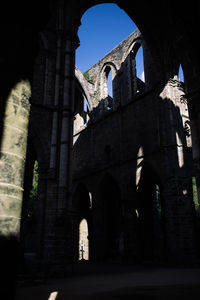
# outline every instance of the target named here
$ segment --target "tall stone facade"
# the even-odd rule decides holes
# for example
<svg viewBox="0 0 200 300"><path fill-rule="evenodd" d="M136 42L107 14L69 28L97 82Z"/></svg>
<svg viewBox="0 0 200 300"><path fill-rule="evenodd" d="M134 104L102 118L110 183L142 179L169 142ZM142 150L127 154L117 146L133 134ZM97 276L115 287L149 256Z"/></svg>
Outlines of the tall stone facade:
<svg viewBox="0 0 200 300"><path fill-rule="evenodd" d="M141 33L137 30L83 74L76 68L72 71L68 59L73 56L77 41L74 35L68 45L68 36L60 29L56 32L52 29L56 24L50 24L50 29L40 35L43 45L35 64L33 85L25 184L28 187L24 194L24 214L26 215L26 203L29 197L34 161L37 159L39 176L36 230L37 241L34 249L39 259L43 261L44 271L53 274L67 274L72 263L79 260L83 253L89 253L89 260L95 261L104 260L122 260L135 263L150 261L191 264L196 258L195 216L191 182L194 175L190 132L187 128L190 124L184 84L179 81L177 75L164 82L160 81L160 73ZM137 77L136 55L139 49L143 49L145 81ZM84 219L87 223L88 236L87 249L81 242L80 224ZM72 101L68 103L62 88L65 84L69 88ZM108 74L112 72L112 85L113 95L109 95L108 86ZM61 72L74 72L74 78ZM69 49L65 54L63 40ZM66 62L66 68L61 68L62 61ZM54 49L51 45L57 45Z"/></svg>
<svg viewBox="0 0 200 300"><path fill-rule="evenodd" d="M88 219L91 260L110 258L111 254L136 262L143 260L168 260L182 263L186 258L188 262L195 258L194 208L191 181L193 174L191 140L190 134L186 132L185 126L190 125L186 98L183 85L176 76L164 84L155 84L158 80L154 62L143 38L138 29L85 73L85 80L76 72L78 81L75 105L79 110L75 114L73 161L73 186L74 190L73 211L77 218L74 235L78 237L78 225L82 217ZM143 47L145 83L137 76L136 55L139 47ZM113 97L108 94L108 73L112 71ZM84 200L86 196L81 193L77 196L80 186L90 198L91 204ZM88 110L84 109L84 100L87 96Z"/></svg>

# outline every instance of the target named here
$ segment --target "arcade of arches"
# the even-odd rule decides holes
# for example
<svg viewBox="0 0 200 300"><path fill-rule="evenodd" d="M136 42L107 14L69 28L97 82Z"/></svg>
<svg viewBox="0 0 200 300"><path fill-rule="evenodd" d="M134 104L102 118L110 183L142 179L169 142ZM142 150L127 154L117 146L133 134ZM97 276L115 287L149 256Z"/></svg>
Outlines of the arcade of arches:
<svg viewBox="0 0 200 300"><path fill-rule="evenodd" d="M198 219L196 214L199 204L198 200L193 201L192 190L192 178L196 179L196 199L198 195L200 182L200 133L199 110L200 62L198 36L198 9L192 1L185 8L180 1L163 1L158 5L145 1L130 2L114 1L136 22L138 29L90 69L85 77L75 66L75 52L80 43L77 34L82 14L90 7L104 1L55 1L31 2L29 6L22 7L19 3L12 10L4 5L0 19L2 43L0 55L1 88L0 165L0 201L1 263L5 281L9 279L9 286L14 286L17 266L21 222L21 253L27 251L23 238L24 229L27 225L24 217L32 181L34 161L38 161L38 173L37 202L34 207L35 237L30 251L34 251L34 268L49 275L67 275L71 264L80 259L116 261L124 261L133 263L148 262L187 265L195 264L200 254L199 245L200 236ZM141 46L143 50L145 82L137 77L136 54ZM108 74L112 73L112 93L108 92ZM184 83L179 81L178 74L181 64L184 74Z"/></svg>

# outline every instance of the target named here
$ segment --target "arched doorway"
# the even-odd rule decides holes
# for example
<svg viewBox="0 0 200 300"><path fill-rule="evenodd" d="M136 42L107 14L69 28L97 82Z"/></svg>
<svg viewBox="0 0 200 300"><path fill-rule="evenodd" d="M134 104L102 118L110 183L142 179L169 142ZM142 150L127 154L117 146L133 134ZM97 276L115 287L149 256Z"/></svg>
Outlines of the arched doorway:
<svg viewBox="0 0 200 300"><path fill-rule="evenodd" d="M89 236L88 228L88 224L86 219L82 219L79 225L79 260L89 260L89 245L88 234Z"/></svg>
<svg viewBox="0 0 200 300"><path fill-rule="evenodd" d="M156 173L150 165L146 163L142 163L141 168L142 168L141 173L140 179L137 187L138 205L138 218L139 232L138 251L140 255L140 259L145 262L160 261L165 259L165 244L164 211L164 205L162 197L162 186L159 178Z"/></svg>
<svg viewBox="0 0 200 300"><path fill-rule="evenodd" d="M91 202L91 196L87 189L87 188L84 183L79 183L73 195L72 202L73 213L74 217L73 240L73 256L75 260L89 260L90 247L89 240L89 231L91 220L91 215L90 213L92 205Z"/></svg>

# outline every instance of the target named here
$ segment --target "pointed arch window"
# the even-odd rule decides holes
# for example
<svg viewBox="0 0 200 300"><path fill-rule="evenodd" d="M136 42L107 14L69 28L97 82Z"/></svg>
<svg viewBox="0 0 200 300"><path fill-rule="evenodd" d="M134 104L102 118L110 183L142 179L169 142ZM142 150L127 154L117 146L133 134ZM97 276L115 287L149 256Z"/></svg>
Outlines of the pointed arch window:
<svg viewBox="0 0 200 300"><path fill-rule="evenodd" d="M75 112L74 125L74 129L75 133L83 129L87 124L89 120L89 112L87 100L85 96L82 92L78 87L76 87L75 92L75 109L74 107Z"/></svg>
<svg viewBox="0 0 200 300"><path fill-rule="evenodd" d="M112 98L113 96L113 89L112 74L112 70L110 67L110 70L108 74L107 81L108 96Z"/></svg>
<svg viewBox="0 0 200 300"><path fill-rule="evenodd" d="M181 65L180 63L178 74L178 80L183 83L184 83L184 75L183 70Z"/></svg>
<svg viewBox="0 0 200 300"><path fill-rule="evenodd" d="M89 248L88 231L88 223L86 219L82 219L79 225L79 260L89 260Z"/></svg>
<svg viewBox="0 0 200 300"><path fill-rule="evenodd" d="M102 93L101 97L104 105L103 105L105 110L112 110L113 108L113 78L114 73L111 66L109 65L108 65L103 69L102 76L102 83L101 81L102 89Z"/></svg>
<svg viewBox="0 0 200 300"><path fill-rule="evenodd" d="M143 47L140 45L138 50L137 51L135 59L136 61L136 77L142 81L143 82L145 82L144 64L143 53Z"/></svg>
<svg viewBox="0 0 200 300"><path fill-rule="evenodd" d="M140 43L136 43L133 48L131 52L131 68L132 86L133 94L139 93L140 92L144 90L145 84L145 76L144 65L143 48L141 44Z"/></svg>

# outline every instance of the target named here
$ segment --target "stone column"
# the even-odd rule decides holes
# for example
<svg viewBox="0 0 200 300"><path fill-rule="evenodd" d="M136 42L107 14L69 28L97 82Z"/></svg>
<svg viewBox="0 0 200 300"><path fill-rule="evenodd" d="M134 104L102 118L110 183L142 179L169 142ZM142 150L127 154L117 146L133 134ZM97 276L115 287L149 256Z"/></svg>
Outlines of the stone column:
<svg viewBox="0 0 200 300"><path fill-rule="evenodd" d="M194 174L196 178L196 183L198 195L198 200L200 205L200 105L199 101L200 97L200 90L196 90L196 91L187 96L189 112L190 116L191 129L192 141L193 163L194 161Z"/></svg>
<svg viewBox="0 0 200 300"><path fill-rule="evenodd" d="M136 92L137 85L136 70L136 64L133 49L127 57L124 63L124 66L126 74L126 80L124 88L126 94L124 98L126 101L127 102L131 101L134 96Z"/></svg>
<svg viewBox="0 0 200 300"><path fill-rule="evenodd" d="M1 141L0 160L0 225L0 234L4 236L14 235L18 237L19 233L22 199L24 166L26 155L27 131L28 127L29 113L30 106L29 101L31 90L29 82L25 81L18 82L10 93L6 103L3 132Z"/></svg>
<svg viewBox="0 0 200 300"><path fill-rule="evenodd" d="M52 120L52 130L50 156L50 171L49 178L47 182L47 193L45 225L45 231L44 258L47 264L47 273L50 269L53 274L65 274L70 272L69 266L72 256L72 246L71 233L72 227L70 214L68 213L71 201L71 195L72 173L71 168L72 158L74 107L74 89L75 67L75 51L78 39L76 33L71 29L72 23L68 24L68 20L63 7L57 7L57 41L55 83L55 98L54 103L55 109Z"/></svg>
<svg viewBox="0 0 200 300"><path fill-rule="evenodd" d="M168 257L170 261L176 264L192 264L195 258L195 245L194 222L194 210L191 186L191 171L187 160L190 159L186 152L186 139L184 132L182 117L180 113L180 98L181 94L178 87L178 82L175 80L169 80L169 81L160 95L161 99L160 106L161 145L163 154L163 164L164 180L162 188L162 194L163 208L165 219L165 231Z"/></svg>
<svg viewBox="0 0 200 300"><path fill-rule="evenodd" d="M181 179L177 180L177 178L169 178L166 182L163 191L164 210L165 220L165 229L166 237L167 251L169 262L183 266L189 266L195 262L196 255L196 251L194 225L194 212L192 206L192 201L189 184L191 183L187 179L184 181Z"/></svg>
<svg viewBox="0 0 200 300"><path fill-rule="evenodd" d="M2 289L7 289L6 292L8 298L13 300L15 291L14 287L16 278L15 278L17 270L17 263L19 259L19 244L20 223L22 202L24 171L24 167L26 156L27 130L28 130L29 111L30 107L29 100L31 93L30 85L28 81L19 81L12 89L6 101L5 106L0 148L0 252L2 279ZM0 292L4 293L3 290Z"/></svg>

